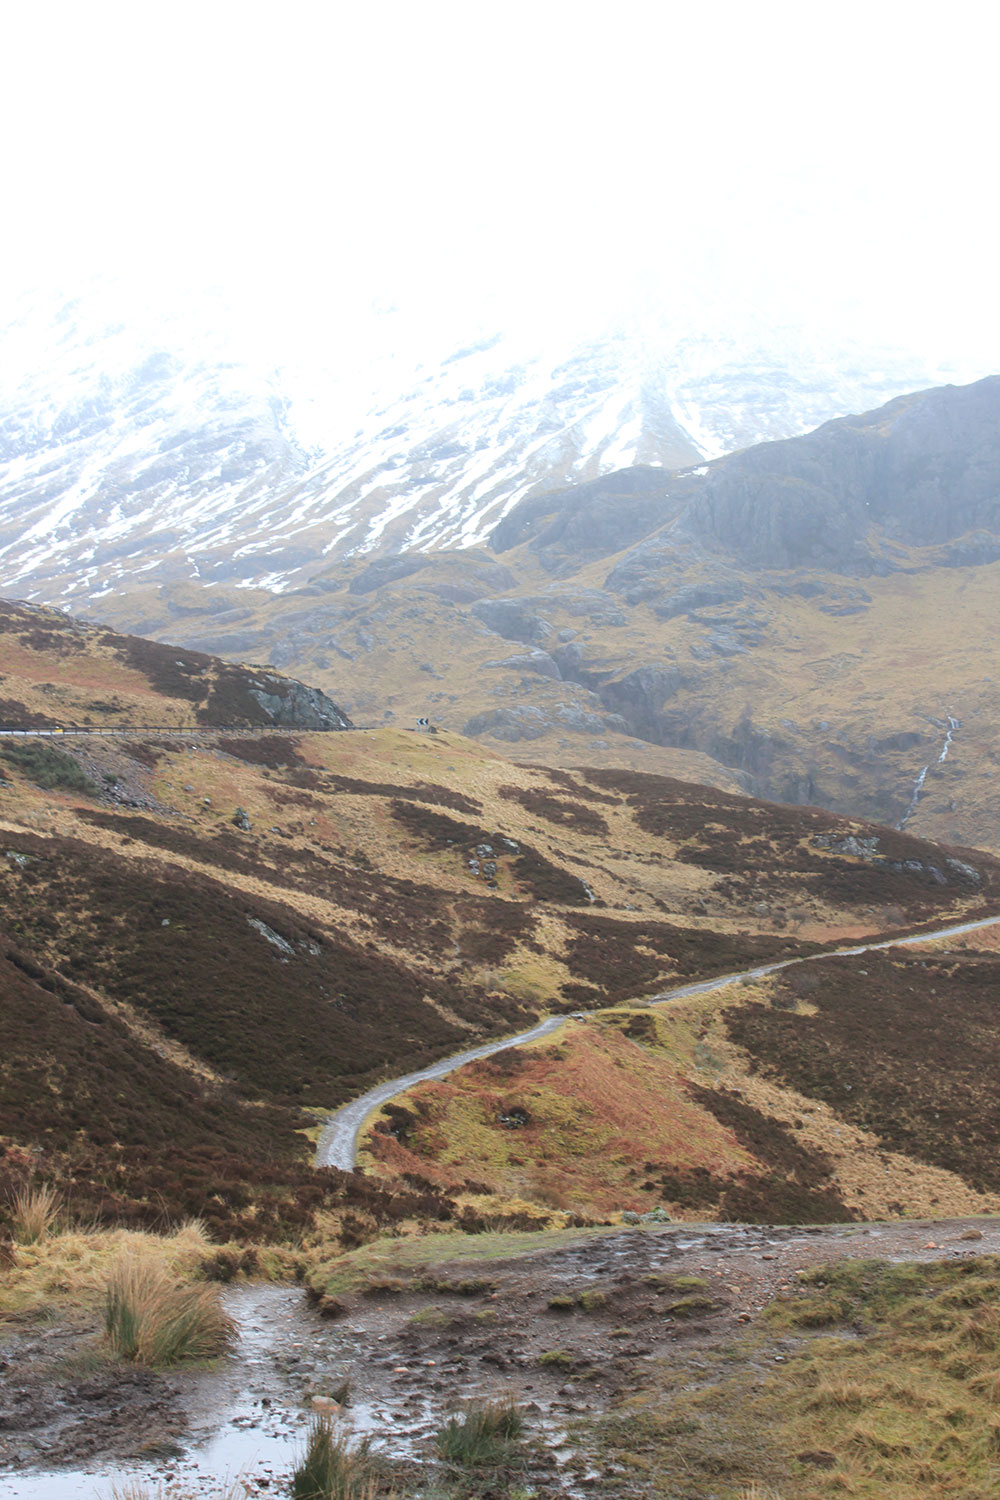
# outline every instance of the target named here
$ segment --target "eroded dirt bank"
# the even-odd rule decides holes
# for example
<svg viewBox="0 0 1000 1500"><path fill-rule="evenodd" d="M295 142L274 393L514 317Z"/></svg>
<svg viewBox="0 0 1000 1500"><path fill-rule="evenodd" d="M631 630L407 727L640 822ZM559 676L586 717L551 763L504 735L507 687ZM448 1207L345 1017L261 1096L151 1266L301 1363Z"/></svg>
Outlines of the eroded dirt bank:
<svg viewBox="0 0 1000 1500"><path fill-rule="evenodd" d="M346 1381L350 1390L341 1417L350 1431L369 1433L389 1455L420 1461L444 1415L468 1397L515 1393L540 1444L532 1460L531 1481L540 1495L614 1494L617 1481L592 1450L587 1422L641 1387L654 1362L682 1351L716 1350L751 1325L757 1313L813 1265L844 1258L937 1261L1000 1251L1000 1221L969 1220L819 1227L684 1225L599 1232L564 1238L553 1248L478 1259L379 1262L343 1300L344 1313L336 1321L318 1316L299 1287L246 1284L225 1293L242 1333L237 1353L213 1370L165 1375L105 1364L100 1354L96 1323L5 1323L0 1332L0 1494L20 1500L104 1497L125 1474L189 1480L211 1494L211 1482L245 1475L250 1495L275 1495L290 1472L311 1410L326 1408ZM756 1358L780 1360L796 1340L774 1337Z"/></svg>

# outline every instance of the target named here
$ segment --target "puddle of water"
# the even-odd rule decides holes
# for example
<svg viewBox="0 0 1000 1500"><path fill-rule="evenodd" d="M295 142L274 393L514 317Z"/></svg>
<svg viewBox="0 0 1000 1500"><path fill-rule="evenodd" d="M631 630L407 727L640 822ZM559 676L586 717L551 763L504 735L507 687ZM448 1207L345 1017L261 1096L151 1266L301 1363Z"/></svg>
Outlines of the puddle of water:
<svg viewBox="0 0 1000 1500"><path fill-rule="evenodd" d="M361 1334L324 1325L306 1308L300 1288L254 1284L228 1289L223 1298L240 1331L236 1356L216 1368L187 1375L179 1401L189 1423L177 1457L89 1468L67 1468L0 1475L0 1500L109 1500L115 1487L137 1482L156 1488L166 1482L200 1500L225 1495L229 1485L239 1479L251 1497L282 1494L303 1452L311 1415L310 1395L332 1389L361 1362L371 1366L372 1342ZM378 1448L396 1458L417 1458L439 1419L431 1400L409 1390L395 1392L389 1387L373 1398L358 1390L339 1420L347 1436L372 1437ZM386 1338L376 1334L375 1347Z"/></svg>
<svg viewBox="0 0 1000 1500"><path fill-rule="evenodd" d="M228 1290L224 1301L238 1324L240 1338L237 1357L216 1369L191 1376L181 1400L190 1422L190 1432L177 1459L111 1464L92 1469L66 1468L0 1476L0 1500L108 1500L114 1489L133 1481L155 1487L168 1481L189 1489L200 1500L223 1494L237 1478L247 1478L250 1494L279 1494L282 1481L288 1481L303 1449L309 1416L291 1390L277 1391L273 1349L282 1342L281 1328L294 1318L303 1294L288 1287L248 1286ZM252 1481L266 1481L260 1489Z"/></svg>
<svg viewBox="0 0 1000 1500"><path fill-rule="evenodd" d="M285 1415L268 1428L242 1427L236 1421L225 1424L207 1444L189 1450L177 1460L160 1460L155 1464L132 1464L89 1471L67 1468L0 1477L0 1496L5 1500L93 1500L109 1500L114 1489L130 1483L148 1484L155 1494L158 1484L169 1482L203 1500L225 1494L232 1481L245 1477L249 1494L277 1494L288 1481L303 1449L307 1424L304 1416L298 1420Z"/></svg>

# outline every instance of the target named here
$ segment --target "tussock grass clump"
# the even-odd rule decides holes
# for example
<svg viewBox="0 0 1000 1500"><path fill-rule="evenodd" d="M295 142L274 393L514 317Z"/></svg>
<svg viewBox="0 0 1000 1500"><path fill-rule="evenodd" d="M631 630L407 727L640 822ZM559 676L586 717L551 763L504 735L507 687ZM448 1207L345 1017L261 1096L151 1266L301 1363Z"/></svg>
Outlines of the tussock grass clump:
<svg viewBox="0 0 1000 1500"><path fill-rule="evenodd" d="M381 1477L380 1467L369 1451L368 1439L352 1448L342 1434L335 1433L328 1419L316 1419L311 1427L308 1437L306 1454L293 1475L291 1489L292 1500L373 1500L379 1489Z"/></svg>
<svg viewBox="0 0 1000 1500"><path fill-rule="evenodd" d="M32 1185L28 1184L14 1195L12 1206L12 1229L15 1242L22 1245L35 1245L46 1240L62 1207L61 1195L49 1184Z"/></svg>
<svg viewBox="0 0 1000 1500"><path fill-rule="evenodd" d="M112 1272L124 1259L152 1260L178 1281L189 1281L199 1277L199 1267L208 1243L197 1221L192 1221L167 1236L122 1229L66 1228L34 1244L18 1244L13 1264L0 1279L0 1316L31 1314L60 1307L102 1308Z"/></svg>
<svg viewBox="0 0 1000 1500"><path fill-rule="evenodd" d="M209 1285L190 1286L177 1281L160 1265L148 1260L124 1259L113 1271L107 1287L105 1306L105 1333L116 1357L153 1366L170 1365L189 1360L208 1360L229 1351L236 1339L235 1323L222 1308L217 1288Z"/></svg>
<svg viewBox="0 0 1000 1500"><path fill-rule="evenodd" d="M470 1407L460 1416L452 1416L436 1436L437 1449L445 1460L463 1467L473 1467L500 1464L510 1457L512 1447L523 1431L523 1419L512 1399L507 1398L484 1404Z"/></svg>

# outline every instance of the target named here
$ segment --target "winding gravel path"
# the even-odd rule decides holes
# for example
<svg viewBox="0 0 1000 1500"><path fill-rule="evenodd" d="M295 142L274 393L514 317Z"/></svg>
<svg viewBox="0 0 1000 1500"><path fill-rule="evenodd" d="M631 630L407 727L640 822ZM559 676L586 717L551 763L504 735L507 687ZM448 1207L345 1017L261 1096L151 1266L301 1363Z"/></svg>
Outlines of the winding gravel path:
<svg viewBox="0 0 1000 1500"><path fill-rule="evenodd" d="M351 1170L356 1166L357 1143L363 1124L371 1112L419 1083L443 1077L467 1063L555 1032L565 1023L566 1016L551 1017L528 1030L498 1041L487 1043L440 1060L426 1068L382 1083L342 1107L328 1117L317 1147L314 1164ZM715 991L745 979L755 979L818 958L861 955L865 953L956 936L1000 924L1000 914L911 936L892 938L793 958L728 974L655 994L644 1001L646 1005L664 1004L691 996Z"/></svg>

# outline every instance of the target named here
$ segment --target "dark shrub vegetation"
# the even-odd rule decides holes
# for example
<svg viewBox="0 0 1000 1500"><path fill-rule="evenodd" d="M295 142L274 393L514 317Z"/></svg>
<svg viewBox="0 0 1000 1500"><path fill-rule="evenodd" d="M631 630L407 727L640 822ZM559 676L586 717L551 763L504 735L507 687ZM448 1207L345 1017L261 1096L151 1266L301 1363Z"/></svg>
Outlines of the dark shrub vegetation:
<svg viewBox="0 0 1000 1500"><path fill-rule="evenodd" d="M580 878L567 871L533 849L521 844L519 854L512 865L517 882L537 900L577 906L590 904L590 899Z"/></svg>
<svg viewBox="0 0 1000 1500"><path fill-rule="evenodd" d="M772 935L730 934L678 927L666 922L629 922L596 915L583 915L566 918L574 932L565 959L574 975L598 985L607 999L624 999L648 992L654 987L679 983L684 979L725 973L799 953L815 952L815 945Z"/></svg>
<svg viewBox="0 0 1000 1500"><path fill-rule="evenodd" d="M209 687L208 678L213 659L206 654L154 642L141 637L107 632L105 638L123 664L145 676L155 691L166 697L177 698L199 704L207 695Z"/></svg>
<svg viewBox="0 0 1000 1500"><path fill-rule="evenodd" d="M430 850L437 851L454 847L463 852L481 843L490 843L491 835L480 827L450 817L446 814L397 798L390 803L390 813L397 823Z"/></svg>
<svg viewBox="0 0 1000 1500"><path fill-rule="evenodd" d="M816 1014L797 1014L791 1009L755 1004L726 1011L728 1031L766 1074L782 1079L804 1094L830 1103L842 1117L879 1137L888 1147L951 1171L979 1190L1000 1191L1000 1102L993 1082L1000 1067L1000 959L983 956L949 962L896 950L886 954L866 954L862 960L830 959L810 964L808 972L819 979L807 997ZM799 975L779 976L779 989L794 1007Z"/></svg>
<svg viewBox="0 0 1000 1500"><path fill-rule="evenodd" d="M42 935L59 950L59 967L66 977L129 1003L249 1095L295 1102L336 1104L377 1071L438 1056L466 1042L468 1033L442 1014L455 1014L484 1035L507 1029L521 1021L525 1009L511 997L484 999L473 985L441 980L414 960L405 965L338 932L306 923L294 909L235 892L213 879L164 864L122 862L110 854L74 840L40 840L21 834L10 846L26 855L26 865L0 862L0 886L9 920L18 926L28 947L35 947ZM434 933L416 896L411 908L393 912L393 887L377 881L386 931L398 924L416 944Z"/></svg>
<svg viewBox="0 0 1000 1500"><path fill-rule="evenodd" d="M307 765L299 753L298 742L293 736L273 735L257 735L247 738L232 738L220 737L217 742L218 748L227 754L249 764L264 766L273 769Z"/></svg>
<svg viewBox="0 0 1000 1500"><path fill-rule="evenodd" d="M43 729L57 727L58 721L38 712L30 710L20 701L8 698L0 698L0 727L20 729Z"/></svg>
<svg viewBox="0 0 1000 1500"><path fill-rule="evenodd" d="M990 856L963 850L951 850L878 825L859 823L819 809L775 804L639 772L594 769L589 775L594 783L620 790L627 798L638 827L675 845L673 857L726 877L716 888L731 899L753 899L755 890L800 898L805 894L845 907L899 905L906 921L920 922L941 911L944 896L967 897L971 888L968 877L946 862L950 856L975 867L982 879L979 887L984 895L999 886L1000 863ZM871 854L862 857L836 849L847 837L876 841Z"/></svg>
<svg viewBox="0 0 1000 1500"><path fill-rule="evenodd" d="M98 794L98 788L84 772L74 758L47 741L35 740L24 742L13 741L0 746L0 754L7 763L15 767L28 779L41 788L66 790L92 796Z"/></svg>
<svg viewBox="0 0 1000 1500"><path fill-rule="evenodd" d="M601 814L581 802L555 796L542 790L507 786L499 788L499 795L509 801L516 802L528 812L558 826L573 829L582 834L595 836L608 835L608 826Z"/></svg>

